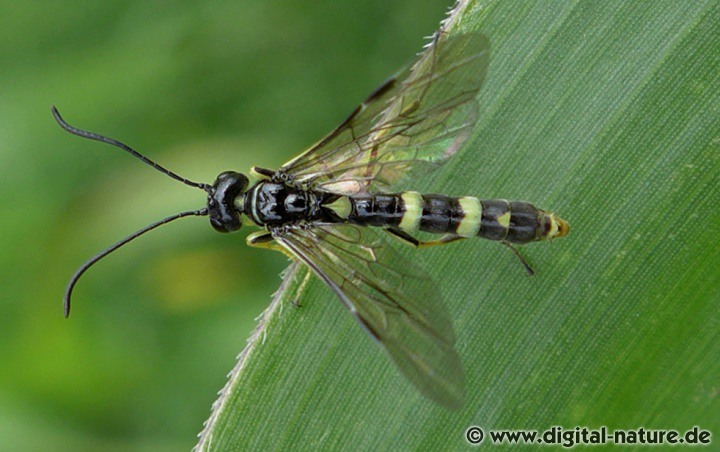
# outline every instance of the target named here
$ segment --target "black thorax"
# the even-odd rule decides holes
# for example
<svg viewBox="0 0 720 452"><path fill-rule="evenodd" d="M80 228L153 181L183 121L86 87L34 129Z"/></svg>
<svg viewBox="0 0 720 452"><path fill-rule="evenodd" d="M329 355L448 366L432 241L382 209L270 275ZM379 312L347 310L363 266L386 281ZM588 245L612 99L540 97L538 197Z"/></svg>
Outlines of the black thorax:
<svg viewBox="0 0 720 452"><path fill-rule="evenodd" d="M317 221L322 219L321 210L321 205L325 197L323 193L308 190L282 183L266 181L261 181L247 191L244 202L244 211L259 225L275 226L295 223L303 221Z"/></svg>

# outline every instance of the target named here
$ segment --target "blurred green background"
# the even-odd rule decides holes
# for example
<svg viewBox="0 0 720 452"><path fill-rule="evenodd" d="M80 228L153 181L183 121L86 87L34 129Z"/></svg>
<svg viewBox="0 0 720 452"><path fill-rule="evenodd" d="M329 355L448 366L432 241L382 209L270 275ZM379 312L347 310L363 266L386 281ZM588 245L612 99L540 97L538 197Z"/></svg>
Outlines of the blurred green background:
<svg viewBox="0 0 720 452"><path fill-rule="evenodd" d="M243 242L250 228L230 237L215 233L204 219L187 219L145 236L92 269L76 288L73 314L68 321L61 316L61 296L68 278L88 257L142 226L173 213L203 206L204 194L170 180L118 150L64 133L53 121L48 107L54 103L70 124L120 139L189 179L210 182L223 169L246 171L252 164L275 168L331 129L383 79L412 58L452 4L448 0L337 2L272 1L166 2L0 2L0 162L2 223L0 349L0 445L16 450L99 448L161 450L190 449L255 321L279 283L286 260L278 254L247 248Z"/></svg>

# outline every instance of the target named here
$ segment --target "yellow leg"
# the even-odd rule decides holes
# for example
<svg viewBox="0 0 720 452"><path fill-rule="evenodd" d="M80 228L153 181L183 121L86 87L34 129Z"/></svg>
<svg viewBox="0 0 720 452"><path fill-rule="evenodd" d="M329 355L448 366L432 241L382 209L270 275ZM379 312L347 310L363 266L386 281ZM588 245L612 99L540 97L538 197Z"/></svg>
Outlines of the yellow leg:
<svg viewBox="0 0 720 452"><path fill-rule="evenodd" d="M266 231L259 231L251 234L247 237L246 242L249 246L281 252L289 258L295 261L295 257L290 252L280 245L275 242L270 232Z"/></svg>
<svg viewBox="0 0 720 452"><path fill-rule="evenodd" d="M453 234L448 234L437 240L429 241L421 241L400 229L394 228L387 228L386 231L403 242L404 243L411 245L417 248L425 248L433 246L442 245L466 238L461 236Z"/></svg>

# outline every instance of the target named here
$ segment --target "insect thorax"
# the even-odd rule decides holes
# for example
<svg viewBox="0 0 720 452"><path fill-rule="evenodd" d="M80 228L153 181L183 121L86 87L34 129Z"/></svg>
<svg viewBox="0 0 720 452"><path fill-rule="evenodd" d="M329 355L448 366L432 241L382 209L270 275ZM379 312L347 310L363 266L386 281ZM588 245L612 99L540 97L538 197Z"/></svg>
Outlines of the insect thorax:
<svg viewBox="0 0 720 452"><path fill-rule="evenodd" d="M257 224L263 226L273 226L321 220L321 210L320 206L323 199L322 194L283 183L261 181L248 190L245 196L245 213Z"/></svg>

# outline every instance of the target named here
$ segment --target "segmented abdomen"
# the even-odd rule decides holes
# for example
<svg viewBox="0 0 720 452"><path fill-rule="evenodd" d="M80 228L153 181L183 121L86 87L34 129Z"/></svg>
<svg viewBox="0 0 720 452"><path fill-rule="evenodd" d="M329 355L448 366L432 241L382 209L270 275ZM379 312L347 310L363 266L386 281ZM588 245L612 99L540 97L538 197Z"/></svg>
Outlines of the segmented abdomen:
<svg viewBox="0 0 720 452"><path fill-rule="evenodd" d="M379 194L353 197L337 200L327 207L336 211L345 221L364 226L389 227L398 228L410 234L420 231L441 234L451 234L467 237L479 236L487 239L522 244L534 241L564 236L567 232L567 223L551 213L538 209L529 203L520 201L508 201L500 199L483 200L473 197L451 197L440 194L422 194L415 192L405 192L397 194Z"/></svg>

